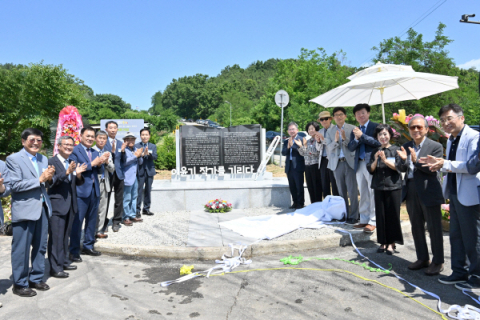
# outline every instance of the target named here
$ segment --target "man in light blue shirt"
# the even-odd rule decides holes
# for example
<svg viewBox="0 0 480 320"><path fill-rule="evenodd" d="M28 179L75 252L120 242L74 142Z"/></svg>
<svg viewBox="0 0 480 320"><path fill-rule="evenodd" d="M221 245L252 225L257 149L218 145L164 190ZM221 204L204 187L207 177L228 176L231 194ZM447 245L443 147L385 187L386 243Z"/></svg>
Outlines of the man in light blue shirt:
<svg viewBox="0 0 480 320"><path fill-rule="evenodd" d="M121 164L122 170L125 176L124 183L124 192L123 205L124 209L123 224L126 226L132 226L133 222L142 222L144 219L136 217L136 204L138 193L137 170L137 166L143 164L143 156L145 156L149 153L147 149L143 150L143 148L135 148L135 142L136 138L131 132L127 132L127 134L124 138L124 142L121 148Z"/></svg>

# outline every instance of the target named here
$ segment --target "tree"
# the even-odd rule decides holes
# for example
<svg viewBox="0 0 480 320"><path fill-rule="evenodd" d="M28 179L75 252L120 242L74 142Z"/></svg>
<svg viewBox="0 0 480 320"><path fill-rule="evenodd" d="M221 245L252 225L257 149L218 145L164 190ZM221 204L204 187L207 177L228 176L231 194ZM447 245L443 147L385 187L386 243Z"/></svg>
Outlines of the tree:
<svg viewBox="0 0 480 320"><path fill-rule="evenodd" d="M164 91L162 97L162 105L163 109L170 109L173 113L185 118L189 118L200 117L205 118L216 110L222 101L221 95L217 85L206 75L198 74L194 76L188 76L173 80Z"/></svg>
<svg viewBox="0 0 480 320"><path fill-rule="evenodd" d="M280 131L281 114L281 110L275 103L274 98L275 94L278 90L282 89L288 92L290 97L290 102L284 111L284 130L290 121L296 121L301 129L309 122L317 118L318 114L323 108L316 104L309 102L309 100L338 86L343 84L349 80L345 79L354 72L352 68L342 65L345 55L343 52L327 55L324 49L320 48L316 50L302 49L300 56L295 60L293 59L283 60L277 63L275 76L270 81L265 93L260 99L251 112L250 117L254 119L268 130Z"/></svg>
<svg viewBox="0 0 480 320"><path fill-rule="evenodd" d="M20 65L16 66L10 65L0 68L0 112L1 116L0 121L0 150L7 154L18 151L21 147L20 133L27 127L35 127L43 131L45 135L45 146L49 147L50 123L58 118L59 111L67 105L74 105L80 108L86 104L86 100L80 86L83 82L67 72L62 65L46 65L40 63L27 66Z"/></svg>
<svg viewBox="0 0 480 320"><path fill-rule="evenodd" d="M130 104L125 102L122 98L117 95L111 94L96 94L93 100L96 102L104 103L106 105L115 113L118 114L122 114L126 112L131 110L131 106Z"/></svg>

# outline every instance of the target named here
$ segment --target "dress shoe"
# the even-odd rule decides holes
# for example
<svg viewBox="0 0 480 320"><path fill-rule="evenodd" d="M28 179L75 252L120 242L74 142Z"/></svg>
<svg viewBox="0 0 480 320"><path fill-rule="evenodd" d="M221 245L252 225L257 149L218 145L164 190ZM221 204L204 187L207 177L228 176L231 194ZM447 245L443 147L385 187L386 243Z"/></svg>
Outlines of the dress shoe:
<svg viewBox="0 0 480 320"><path fill-rule="evenodd" d="M418 260L417 261L413 263L408 266L408 269L413 270L419 270L423 268L427 268L430 264L430 261L426 261Z"/></svg>
<svg viewBox="0 0 480 320"><path fill-rule="evenodd" d="M464 283L468 281L468 275L462 276L457 276L453 274L452 275L445 277L440 277L438 280L440 283L448 285L453 285L459 283Z"/></svg>
<svg viewBox="0 0 480 320"><path fill-rule="evenodd" d="M83 261L81 257L78 255L79 256L75 256L71 254L70 255L69 257L70 261L77 263L79 263Z"/></svg>
<svg viewBox="0 0 480 320"><path fill-rule="evenodd" d="M41 291L46 291L50 289L50 287L44 282L35 283L30 281L29 280L29 284L30 288L34 288Z"/></svg>
<svg viewBox="0 0 480 320"><path fill-rule="evenodd" d="M358 222L354 219L346 219L345 222L345 224L352 225L354 225Z"/></svg>
<svg viewBox="0 0 480 320"><path fill-rule="evenodd" d="M114 224L112 227L113 232L118 232L120 228L120 225L118 224Z"/></svg>
<svg viewBox="0 0 480 320"><path fill-rule="evenodd" d="M297 204L296 209L301 209L305 207L304 205L298 205Z"/></svg>
<svg viewBox="0 0 480 320"><path fill-rule="evenodd" d="M142 218L138 218L136 217L129 220L132 220L130 221L134 223L143 222L143 219Z"/></svg>
<svg viewBox="0 0 480 320"><path fill-rule="evenodd" d="M296 209L297 205L296 204L292 204L289 208L290 209Z"/></svg>
<svg viewBox="0 0 480 320"><path fill-rule="evenodd" d="M133 223L130 219L126 218L128 219L123 220L123 224L126 226L132 226L133 224Z"/></svg>
<svg viewBox="0 0 480 320"><path fill-rule="evenodd" d="M354 225L353 228L360 229L360 228L364 228L368 225L366 224L364 224L358 223Z"/></svg>
<svg viewBox="0 0 480 320"><path fill-rule="evenodd" d="M430 276L437 275L444 270L443 265L444 264L439 264L431 263L429 267L425 270L425 274Z"/></svg>
<svg viewBox="0 0 480 320"><path fill-rule="evenodd" d="M67 265L63 267L63 270L67 270L71 271L72 270L76 270L77 268L77 266L73 265Z"/></svg>
<svg viewBox="0 0 480 320"><path fill-rule="evenodd" d="M52 272L49 274L53 277L58 278L68 278L69 276L70 275L66 272L62 272L64 271L60 272Z"/></svg>
<svg viewBox="0 0 480 320"><path fill-rule="evenodd" d="M22 297L32 297L37 295L36 291L28 287L24 288L22 287L18 287L14 286L13 289L13 293Z"/></svg>
<svg viewBox="0 0 480 320"><path fill-rule="evenodd" d="M102 234L103 233L98 233L94 236L98 239L104 239L108 238L108 235Z"/></svg>
<svg viewBox="0 0 480 320"><path fill-rule="evenodd" d="M379 247L377 250L377 253L384 253L386 249L386 248Z"/></svg>
<svg viewBox="0 0 480 320"><path fill-rule="evenodd" d="M154 214L154 213L148 210L143 210L142 213L144 215L153 216Z"/></svg>
<svg viewBox="0 0 480 320"><path fill-rule="evenodd" d="M369 224L367 224L364 228L364 230L363 228L364 233L369 233L369 234L373 233L376 228L377 227Z"/></svg>
<svg viewBox="0 0 480 320"><path fill-rule="evenodd" d="M102 253L93 249L88 249L84 248L83 250L82 248L81 254L95 256L100 256L101 254Z"/></svg>

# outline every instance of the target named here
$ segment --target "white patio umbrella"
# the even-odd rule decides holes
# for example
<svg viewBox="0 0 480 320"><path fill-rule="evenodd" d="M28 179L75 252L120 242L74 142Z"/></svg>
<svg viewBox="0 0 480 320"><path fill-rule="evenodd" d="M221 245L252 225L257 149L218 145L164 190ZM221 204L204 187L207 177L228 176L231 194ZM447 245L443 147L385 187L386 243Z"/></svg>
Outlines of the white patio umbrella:
<svg viewBox="0 0 480 320"><path fill-rule="evenodd" d="M356 78L375 73L382 72L396 71L403 72L414 72L413 68L411 66L407 65L386 64L379 62L378 62L374 65L357 72L351 76L347 77L347 79L352 80L356 79Z"/></svg>
<svg viewBox="0 0 480 320"><path fill-rule="evenodd" d="M385 123L384 103L412 100L418 100L425 97L458 88L457 77L448 76L410 71L384 71L356 77L351 81L319 96L310 100L325 107L352 106L361 103L366 103L370 105L375 105L382 104L383 123Z"/></svg>

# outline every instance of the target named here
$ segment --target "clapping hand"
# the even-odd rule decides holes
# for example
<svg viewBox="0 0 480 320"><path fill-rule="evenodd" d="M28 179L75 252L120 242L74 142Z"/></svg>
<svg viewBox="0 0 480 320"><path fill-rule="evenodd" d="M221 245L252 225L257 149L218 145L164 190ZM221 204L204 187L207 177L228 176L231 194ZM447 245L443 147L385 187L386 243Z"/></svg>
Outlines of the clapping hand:
<svg viewBox="0 0 480 320"><path fill-rule="evenodd" d="M85 163L81 164L77 164L76 167L76 173L78 177L79 175L80 177L81 173L85 172L87 168L87 164Z"/></svg>
<svg viewBox="0 0 480 320"><path fill-rule="evenodd" d="M346 134L344 129L341 129L342 140L346 140Z"/></svg>
<svg viewBox="0 0 480 320"><path fill-rule="evenodd" d="M291 137L288 139L288 143L287 147L290 148L293 146L293 138Z"/></svg>
<svg viewBox="0 0 480 320"><path fill-rule="evenodd" d="M299 147L302 147L303 145L302 141L300 140L296 140L298 139L294 140L296 145Z"/></svg>
<svg viewBox="0 0 480 320"><path fill-rule="evenodd" d="M323 141L324 140L324 136L319 132L317 132L315 136L316 141L319 142Z"/></svg>
<svg viewBox="0 0 480 320"><path fill-rule="evenodd" d="M380 154L380 152L383 152L379 150L379 151L376 152L374 156L375 161L378 161L378 158Z"/></svg>
<svg viewBox="0 0 480 320"><path fill-rule="evenodd" d="M444 159L443 158L439 158L429 155L427 157L423 157L418 160L418 162L423 164L424 167L429 167L430 169L430 171L435 172L439 170L443 167L444 161Z"/></svg>
<svg viewBox="0 0 480 320"><path fill-rule="evenodd" d="M121 150L121 152L124 152L128 144L128 142L124 142L122 145Z"/></svg>
<svg viewBox="0 0 480 320"><path fill-rule="evenodd" d="M54 166L50 165L49 165L45 171L43 171L39 179L41 183L43 183L51 180L55 172L55 170Z"/></svg>
<svg viewBox="0 0 480 320"><path fill-rule="evenodd" d="M360 138L363 134L363 132L357 127L356 126L353 130L354 135L356 140L359 140Z"/></svg>
<svg viewBox="0 0 480 320"><path fill-rule="evenodd" d="M382 160L384 163L387 159L385 155L385 152L383 151L379 151L379 156Z"/></svg>
<svg viewBox="0 0 480 320"><path fill-rule="evenodd" d="M407 159L407 153L403 146L402 145L401 150L397 150L397 153L403 161L406 161Z"/></svg>
<svg viewBox="0 0 480 320"><path fill-rule="evenodd" d="M148 154L148 147L147 145L144 149L144 156L148 156L149 152Z"/></svg>
<svg viewBox="0 0 480 320"><path fill-rule="evenodd" d="M143 150L142 148L138 148L134 153L134 154L137 158L141 156L143 151Z"/></svg>
<svg viewBox="0 0 480 320"><path fill-rule="evenodd" d="M339 140L339 132L337 129L335 136L335 142L338 142Z"/></svg>
<svg viewBox="0 0 480 320"><path fill-rule="evenodd" d="M75 161L71 161L66 171L66 174L67 176L72 173L75 169L76 165Z"/></svg>
<svg viewBox="0 0 480 320"><path fill-rule="evenodd" d="M411 161L414 163L418 162L417 161L417 156L415 150L411 147L409 147L411 157Z"/></svg>

